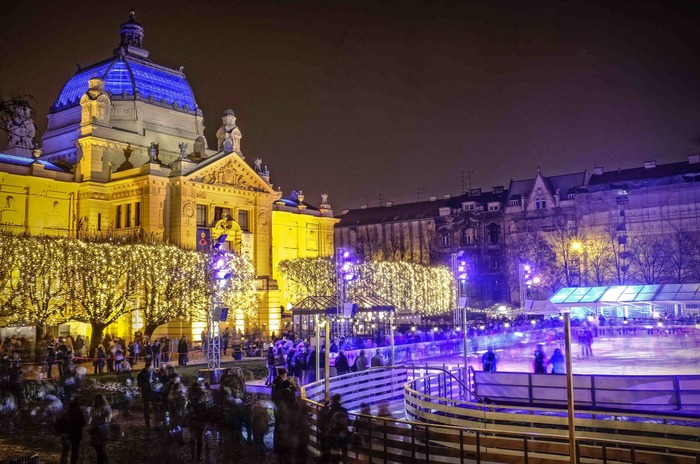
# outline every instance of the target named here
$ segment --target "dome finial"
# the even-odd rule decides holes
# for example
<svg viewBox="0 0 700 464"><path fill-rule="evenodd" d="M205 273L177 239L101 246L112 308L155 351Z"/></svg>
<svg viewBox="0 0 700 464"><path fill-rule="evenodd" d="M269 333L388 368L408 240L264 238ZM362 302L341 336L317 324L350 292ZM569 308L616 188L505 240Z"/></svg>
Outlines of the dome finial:
<svg viewBox="0 0 700 464"><path fill-rule="evenodd" d="M129 13L129 19L120 26L120 47L115 50L115 54L119 55L122 53L120 50L127 54L134 55L144 58L148 58L148 51L142 48L143 46L144 28L136 21L135 10L131 9Z"/></svg>

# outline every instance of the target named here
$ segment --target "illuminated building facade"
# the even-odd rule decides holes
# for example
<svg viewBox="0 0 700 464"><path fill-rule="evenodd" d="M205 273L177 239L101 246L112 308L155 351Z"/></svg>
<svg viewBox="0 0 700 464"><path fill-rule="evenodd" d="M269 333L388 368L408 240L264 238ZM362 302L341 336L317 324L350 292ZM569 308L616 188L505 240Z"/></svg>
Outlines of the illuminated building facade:
<svg viewBox="0 0 700 464"><path fill-rule="evenodd" d="M324 256L333 254L333 225L337 222L325 195L319 208L304 202L303 194L295 193L294 198L284 199L281 192L273 188L268 168L257 158L249 165L241 150L242 135L232 110L226 110L217 133L217 148L209 149L204 135L203 116L182 69L176 70L153 63L143 44L143 29L132 12L128 21L121 25L119 46L108 59L78 70L64 86L48 115L48 127L41 140L41 150L33 149L34 128L28 113L18 114L18 123L0 160L0 226L13 232L85 238L103 234L115 236L152 236L188 249L206 248L208 243L226 232L227 238L224 247L249 258L255 267L259 290L258 307L259 324L266 332L279 331L280 307L286 304L276 282L276 266L279 260L305 256Z"/></svg>

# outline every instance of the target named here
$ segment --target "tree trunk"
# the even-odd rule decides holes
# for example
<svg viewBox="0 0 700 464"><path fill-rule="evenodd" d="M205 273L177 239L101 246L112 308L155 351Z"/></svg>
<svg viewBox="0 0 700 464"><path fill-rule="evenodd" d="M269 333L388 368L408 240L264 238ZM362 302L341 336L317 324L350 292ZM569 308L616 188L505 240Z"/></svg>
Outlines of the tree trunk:
<svg viewBox="0 0 700 464"><path fill-rule="evenodd" d="M106 325L102 323L91 322L91 328L90 349L87 355L90 358L94 357L97 347L101 344L103 337L103 333Z"/></svg>
<svg viewBox="0 0 700 464"><path fill-rule="evenodd" d="M152 323L146 323L144 331L144 335L150 340L151 340L152 335L157 328L160 324Z"/></svg>
<svg viewBox="0 0 700 464"><path fill-rule="evenodd" d="M42 341L44 336L44 328L43 324L35 326L35 335L34 358L34 362L42 362L44 354L41 349L42 345Z"/></svg>

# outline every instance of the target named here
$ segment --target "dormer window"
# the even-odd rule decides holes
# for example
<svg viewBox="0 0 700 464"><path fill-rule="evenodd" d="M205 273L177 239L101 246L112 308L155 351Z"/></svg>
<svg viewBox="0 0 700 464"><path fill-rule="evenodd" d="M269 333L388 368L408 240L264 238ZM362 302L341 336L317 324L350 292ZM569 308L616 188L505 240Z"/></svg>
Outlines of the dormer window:
<svg viewBox="0 0 700 464"><path fill-rule="evenodd" d="M451 214L451 208L449 207L442 207L444 208L439 208L439 216L443 217L448 216Z"/></svg>
<svg viewBox="0 0 700 464"><path fill-rule="evenodd" d="M568 194L568 199L570 200L574 200L576 198L576 194L575 193L572 193Z"/></svg>
<svg viewBox="0 0 700 464"><path fill-rule="evenodd" d="M509 201L509 206L519 206L520 204L520 200L518 199L512 199L510 200Z"/></svg>
<svg viewBox="0 0 700 464"><path fill-rule="evenodd" d="M472 211L476 209L476 202L470 201L472 202L466 202L462 203L463 212L464 211Z"/></svg>
<svg viewBox="0 0 700 464"><path fill-rule="evenodd" d="M535 209L546 209L546 198L544 197L539 197L535 198Z"/></svg>
<svg viewBox="0 0 700 464"><path fill-rule="evenodd" d="M488 204L488 211L499 211L500 209L500 203L496 202L491 202L489 203Z"/></svg>

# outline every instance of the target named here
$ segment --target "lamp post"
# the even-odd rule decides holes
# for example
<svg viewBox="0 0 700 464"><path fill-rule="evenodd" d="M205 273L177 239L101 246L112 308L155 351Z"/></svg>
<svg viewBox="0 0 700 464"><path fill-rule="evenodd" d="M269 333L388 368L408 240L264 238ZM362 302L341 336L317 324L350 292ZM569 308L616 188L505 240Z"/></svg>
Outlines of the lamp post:
<svg viewBox="0 0 700 464"><path fill-rule="evenodd" d="M570 309L563 310L564 319L565 337L566 365L567 398L568 408L568 423L570 464L577 464L577 454L575 433L574 390L572 366L571 345L571 318Z"/></svg>

